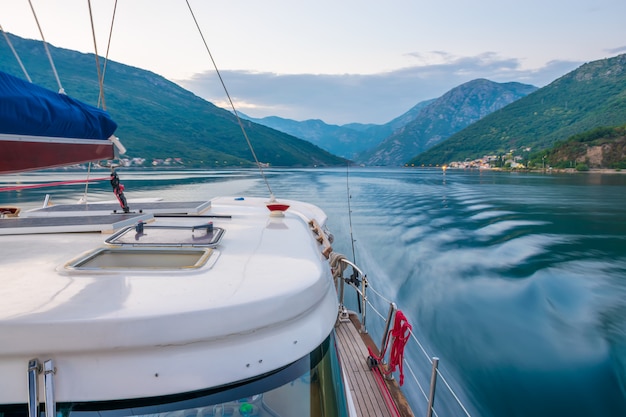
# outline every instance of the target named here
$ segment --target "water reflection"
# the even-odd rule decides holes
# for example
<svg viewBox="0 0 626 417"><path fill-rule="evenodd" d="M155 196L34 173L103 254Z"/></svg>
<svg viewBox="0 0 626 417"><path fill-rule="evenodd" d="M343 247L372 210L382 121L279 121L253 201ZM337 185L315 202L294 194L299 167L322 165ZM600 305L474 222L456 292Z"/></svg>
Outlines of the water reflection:
<svg viewBox="0 0 626 417"><path fill-rule="evenodd" d="M626 353L624 300L626 247L626 176L516 175L448 171L444 183L436 173L397 171L351 173L352 210L358 257L377 288L388 292L425 336L430 352L439 357L471 402L476 415L556 416L623 415L626 411L624 388ZM328 188L339 194L339 187L327 181ZM322 197L317 203L328 209L329 202Z"/></svg>

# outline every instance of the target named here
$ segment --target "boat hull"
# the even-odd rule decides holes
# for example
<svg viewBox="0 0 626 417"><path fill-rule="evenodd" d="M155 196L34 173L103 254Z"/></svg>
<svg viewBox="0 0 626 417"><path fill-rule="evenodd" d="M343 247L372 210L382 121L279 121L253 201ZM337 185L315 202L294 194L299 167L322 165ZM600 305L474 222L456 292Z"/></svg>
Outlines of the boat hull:
<svg viewBox="0 0 626 417"><path fill-rule="evenodd" d="M106 140L72 139L64 138L23 136L19 135L0 135L0 144L2 151L0 155L0 173L9 173L63 166L93 161L113 159L115 154L113 143Z"/></svg>

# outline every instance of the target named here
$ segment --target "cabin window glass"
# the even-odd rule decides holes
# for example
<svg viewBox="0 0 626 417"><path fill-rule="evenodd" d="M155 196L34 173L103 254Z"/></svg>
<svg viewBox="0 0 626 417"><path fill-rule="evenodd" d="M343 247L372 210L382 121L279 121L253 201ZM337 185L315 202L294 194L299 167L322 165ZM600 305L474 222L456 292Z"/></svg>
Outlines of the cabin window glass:
<svg viewBox="0 0 626 417"><path fill-rule="evenodd" d="M254 379L225 387L198 392L136 400L90 403L57 403L57 417L132 417L136 416L155 417L266 417L300 416L321 417L348 417L348 411L344 385L338 359L334 336L332 333L322 344L307 356L280 370ZM26 417L26 412L2 416L2 406L0 406L0 417Z"/></svg>

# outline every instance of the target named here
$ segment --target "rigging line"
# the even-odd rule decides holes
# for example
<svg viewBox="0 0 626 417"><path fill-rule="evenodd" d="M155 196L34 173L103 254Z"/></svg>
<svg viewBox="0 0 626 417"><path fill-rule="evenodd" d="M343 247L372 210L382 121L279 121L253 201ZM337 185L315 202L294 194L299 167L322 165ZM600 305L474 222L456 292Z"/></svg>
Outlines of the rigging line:
<svg viewBox="0 0 626 417"><path fill-rule="evenodd" d="M92 162L89 162L88 165L87 177L86 178L87 180L85 184L85 188L83 196L80 200L85 203L87 202L87 198L89 183L90 176L92 164Z"/></svg>
<svg viewBox="0 0 626 417"><path fill-rule="evenodd" d="M274 195L260 163L245 129L224 82L220 72L213 57L193 11L188 0L186 0L187 5L196 26L207 51L216 72L227 97L245 139L251 152L257 166L270 194L270 199L272 202L275 200Z"/></svg>
<svg viewBox="0 0 626 417"><path fill-rule="evenodd" d="M34 17L41 36L43 45L49 60L50 64L58 85L60 94L65 94L65 90L63 88L55 66L50 52L47 43L45 39L35 11L31 0L29 0L29 4Z"/></svg>
<svg viewBox="0 0 626 417"><path fill-rule="evenodd" d="M352 248L352 262L356 264L355 248L354 243L352 223L352 219L351 212L352 214L350 199L351 201L351 197L349 183L349 172L350 162L348 161L346 173L346 181L347 191L348 203L349 225L349 229Z"/></svg>
<svg viewBox="0 0 626 417"><path fill-rule="evenodd" d="M93 19L92 9L90 0L87 0L90 18L92 32L92 36L94 44L95 59L96 63L99 87L98 106L105 110L106 110L106 105L104 95L104 69L101 75L100 70L99 58L97 49L97 45L95 33L95 29ZM85 184L85 188L83 196L80 200L86 203L87 199L89 184L89 180ZM89 179L91 170L92 163L90 161L88 165L87 179ZM113 20L115 15L115 11L114 9ZM109 36L109 46L110 44L110 35ZM104 65L106 69L106 60ZM108 47L107 49L107 57L108 55ZM117 0L115 6L115 8L117 4ZM111 26L111 32L112 30L112 24Z"/></svg>
<svg viewBox="0 0 626 417"><path fill-rule="evenodd" d="M95 30L91 5L91 0L87 0L89 11L91 25L92 35L94 46L95 59L96 63L98 80L99 84L100 93L99 102L101 100L102 105L102 109L106 110L106 105L104 97L103 84L103 76L101 73L98 53L95 32Z"/></svg>
<svg viewBox="0 0 626 417"><path fill-rule="evenodd" d="M13 53L27 80L32 83L32 81L16 50L14 48L7 34L3 29L1 25L0 26L0 32L2 32L7 43L9 47Z"/></svg>
<svg viewBox="0 0 626 417"><path fill-rule="evenodd" d="M115 20L117 4L117 0L116 0L114 4L113 12L107 45L106 56L105 54L102 75L103 85L107 66L108 62L108 55L109 55L112 36L113 29ZM102 93L98 100L98 107L102 98L103 101L104 94Z"/></svg>

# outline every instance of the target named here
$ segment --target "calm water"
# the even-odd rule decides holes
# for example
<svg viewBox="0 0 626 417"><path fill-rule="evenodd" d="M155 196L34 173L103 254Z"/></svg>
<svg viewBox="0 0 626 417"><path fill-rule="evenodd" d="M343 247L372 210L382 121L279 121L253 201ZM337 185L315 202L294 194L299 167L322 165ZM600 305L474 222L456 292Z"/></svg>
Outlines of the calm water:
<svg viewBox="0 0 626 417"><path fill-rule="evenodd" d="M406 314L429 354L441 358L440 367L474 416L626 416L626 174L541 175L469 171L383 170L351 168L348 174L347 169L268 171L269 183L277 197L306 200L323 208L329 216L329 227L335 235L335 250L352 257L347 197L349 185L357 263L366 271L373 287L395 301ZM120 171L129 199L158 195L167 199L200 199L220 195L269 195L255 171L168 172L140 173ZM0 193L0 205L10 200L28 208L40 204L47 191L55 202L76 202L85 187L73 185L53 191L45 189ZM436 403L439 416L463 415L441 395ZM419 375L429 372L418 352L407 352L407 359ZM40 182L40 174L0 178L0 184ZM406 390L419 415L424 411L418 392L406 382ZM93 200L112 197L107 184L91 187ZM79 178L74 174L54 174L52 180Z"/></svg>

